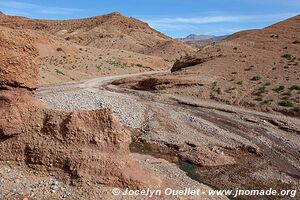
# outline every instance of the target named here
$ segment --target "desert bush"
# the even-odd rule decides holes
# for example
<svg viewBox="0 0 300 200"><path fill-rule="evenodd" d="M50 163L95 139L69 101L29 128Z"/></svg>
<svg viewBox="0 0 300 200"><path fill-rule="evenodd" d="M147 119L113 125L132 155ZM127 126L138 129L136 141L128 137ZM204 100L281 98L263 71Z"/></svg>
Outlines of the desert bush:
<svg viewBox="0 0 300 200"><path fill-rule="evenodd" d="M300 113L300 107L295 107L292 109L296 112Z"/></svg>
<svg viewBox="0 0 300 200"><path fill-rule="evenodd" d="M298 85L294 85L289 88L291 90L300 90L300 86Z"/></svg>
<svg viewBox="0 0 300 200"><path fill-rule="evenodd" d="M255 76L249 80L255 81L257 81L261 80L261 76L257 75L258 76Z"/></svg>
<svg viewBox="0 0 300 200"><path fill-rule="evenodd" d="M261 95L264 93L268 92L268 90L266 90L266 86L262 86L262 88L261 86L255 94L256 95L260 96Z"/></svg>
<svg viewBox="0 0 300 200"><path fill-rule="evenodd" d="M63 51L64 50L60 47L55 50L59 51Z"/></svg>
<svg viewBox="0 0 300 200"><path fill-rule="evenodd" d="M285 88L283 85L281 85L277 87L274 89L274 91L279 92L283 92Z"/></svg>
<svg viewBox="0 0 300 200"><path fill-rule="evenodd" d="M239 81L235 84L239 85L243 85L243 81Z"/></svg>
<svg viewBox="0 0 300 200"><path fill-rule="evenodd" d="M273 101L273 99L269 99L264 101L263 100L262 104L271 105L271 104Z"/></svg>
<svg viewBox="0 0 300 200"><path fill-rule="evenodd" d="M292 96L292 95L291 91L289 91L282 94L284 96Z"/></svg>
<svg viewBox="0 0 300 200"><path fill-rule="evenodd" d="M279 104L280 106L287 107L293 107L293 102L291 100L287 99L280 101Z"/></svg>

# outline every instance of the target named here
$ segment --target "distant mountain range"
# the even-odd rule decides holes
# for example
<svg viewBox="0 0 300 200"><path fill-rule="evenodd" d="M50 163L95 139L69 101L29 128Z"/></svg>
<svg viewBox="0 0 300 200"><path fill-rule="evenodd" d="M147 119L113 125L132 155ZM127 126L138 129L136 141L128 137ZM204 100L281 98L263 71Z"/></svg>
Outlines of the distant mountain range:
<svg viewBox="0 0 300 200"><path fill-rule="evenodd" d="M175 40L181 41L193 46L198 47L199 47L211 44L215 42L218 42L227 38L229 35L220 36L208 35L201 35L191 34L184 38L178 38Z"/></svg>

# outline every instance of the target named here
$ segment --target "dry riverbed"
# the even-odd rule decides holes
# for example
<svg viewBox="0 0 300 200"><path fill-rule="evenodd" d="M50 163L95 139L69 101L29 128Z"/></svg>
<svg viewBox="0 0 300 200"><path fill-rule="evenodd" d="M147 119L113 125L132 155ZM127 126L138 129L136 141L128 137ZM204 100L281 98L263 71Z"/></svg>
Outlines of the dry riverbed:
<svg viewBox="0 0 300 200"><path fill-rule="evenodd" d="M300 164L299 160L300 152L299 146L300 142L300 119L258 112L212 102L192 100L177 96L172 96L144 91L138 91L120 88L109 83L124 77L106 77L75 83L41 88L36 93L36 97L42 102L51 108L67 110L110 108L114 111L122 124L131 130L133 139L132 151L139 154L149 155L175 163L184 173L180 177L185 176L186 180L194 180L211 186L215 188L228 189L232 188L255 189L266 189L270 188L283 189L300 189ZM271 199L286 199L286 197L275 196ZM254 199L257 197L241 197L241 199ZM151 74L137 74L125 76L149 75ZM266 197L260 197L256 199L270 199ZM147 162L140 159L147 167Z"/></svg>

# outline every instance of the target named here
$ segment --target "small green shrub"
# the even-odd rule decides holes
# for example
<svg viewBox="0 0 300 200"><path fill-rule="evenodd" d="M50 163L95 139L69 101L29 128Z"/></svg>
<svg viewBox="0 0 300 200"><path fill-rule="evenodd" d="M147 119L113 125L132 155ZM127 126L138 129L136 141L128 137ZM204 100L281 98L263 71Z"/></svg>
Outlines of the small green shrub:
<svg viewBox="0 0 300 200"><path fill-rule="evenodd" d="M269 82L267 82L263 85L266 86L270 86L272 84Z"/></svg>
<svg viewBox="0 0 300 200"><path fill-rule="evenodd" d="M255 95L259 96L263 94L264 93L268 92L268 90L266 90L266 86L262 86L262 88L261 86L255 94Z"/></svg>
<svg viewBox="0 0 300 200"><path fill-rule="evenodd" d="M292 109L296 112L300 113L300 107L295 107Z"/></svg>
<svg viewBox="0 0 300 200"><path fill-rule="evenodd" d="M286 96L287 96L291 97L292 95L291 91L287 91L289 92L286 92L281 95Z"/></svg>
<svg viewBox="0 0 300 200"><path fill-rule="evenodd" d="M258 89L260 91L266 91L266 86L263 86Z"/></svg>
<svg viewBox="0 0 300 200"><path fill-rule="evenodd" d="M235 84L239 85L243 85L243 81L239 81Z"/></svg>
<svg viewBox="0 0 300 200"><path fill-rule="evenodd" d="M251 79L249 79L253 81L257 81L261 80L261 76L255 76Z"/></svg>
<svg viewBox="0 0 300 200"><path fill-rule="evenodd" d="M291 90L300 90L300 86L298 85L294 85L289 88Z"/></svg>
<svg viewBox="0 0 300 200"><path fill-rule="evenodd" d="M285 100L283 100L279 102L279 105L285 107L293 107L293 102L287 99Z"/></svg>
<svg viewBox="0 0 300 200"><path fill-rule="evenodd" d="M271 104L273 101L273 99L268 99L270 100L266 100L262 102L262 104L271 105Z"/></svg>
<svg viewBox="0 0 300 200"><path fill-rule="evenodd" d="M55 50L59 51L63 51L64 50L60 47Z"/></svg>
<svg viewBox="0 0 300 200"><path fill-rule="evenodd" d="M277 87L274 89L274 91L279 92L283 92L285 88L285 87L281 85Z"/></svg>

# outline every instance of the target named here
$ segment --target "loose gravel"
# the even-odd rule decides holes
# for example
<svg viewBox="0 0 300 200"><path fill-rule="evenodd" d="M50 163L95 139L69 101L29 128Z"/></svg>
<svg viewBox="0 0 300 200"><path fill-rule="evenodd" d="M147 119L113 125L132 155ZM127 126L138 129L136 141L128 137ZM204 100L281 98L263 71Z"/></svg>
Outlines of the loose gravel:
<svg viewBox="0 0 300 200"><path fill-rule="evenodd" d="M7 164L0 163L0 199L66 199L74 193L73 189L69 186L64 184L64 183L59 181L53 177L34 176L30 173L23 169L27 167L22 166L16 167L18 166L11 167Z"/></svg>
<svg viewBox="0 0 300 200"><path fill-rule="evenodd" d="M66 91L49 93L41 95L37 95L38 99L49 107L55 109L66 110L70 111L79 110L87 110L95 109L108 108L112 109L117 116L121 123L125 126L131 128L141 128L144 121L145 107L140 102L135 99L124 96L114 94L114 93L103 91L98 91L80 90L75 91Z"/></svg>

